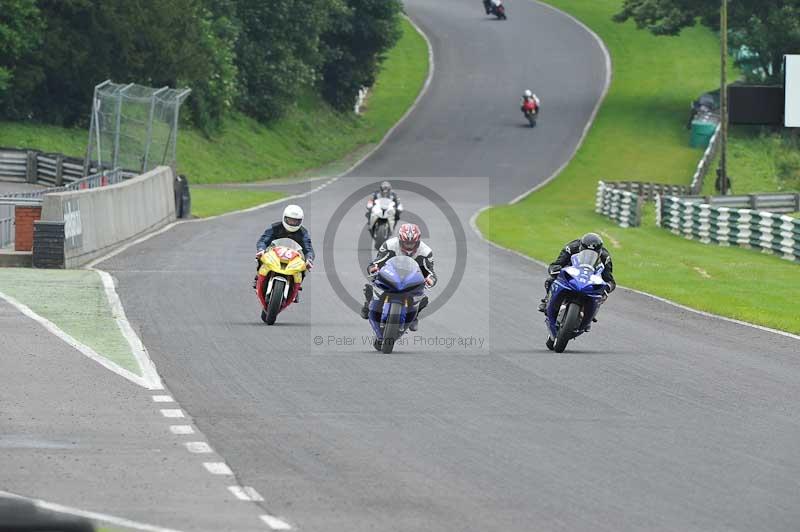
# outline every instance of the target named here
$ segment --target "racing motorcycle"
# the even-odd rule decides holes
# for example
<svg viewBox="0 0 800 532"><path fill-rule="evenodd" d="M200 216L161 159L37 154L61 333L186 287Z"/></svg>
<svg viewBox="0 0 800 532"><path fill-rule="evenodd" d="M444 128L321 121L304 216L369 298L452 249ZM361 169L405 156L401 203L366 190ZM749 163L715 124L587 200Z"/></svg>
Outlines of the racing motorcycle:
<svg viewBox="0 0 800 532"><path fill-rule="evenodd" d="M606 296L605 291L607 284L602 277L604 267L597 252L590 250L585 250L571 256L571 265L560 270L550 289L546 311L546 322L549 334L546 345L551 350L561 353L565 350L569 341L589 331L592 322Z"/></svg>
<svg viewBox="0 0 800 532"><path fill-rule="evenodd" d="M260 265L256 287L256 291L262 307L261 318L267 325L274 325L278 314L294 302L301 285L306 266L305 258L300 245L292 239L286 238L274 240L260 258Z"/></svg>
<svg viewBox="0 0 800 532"><path fill-rule="evenodd" d="M375 334L374 348L386 354L392 353L395 343L408 330L408 326L413 323L421 309L420 305L425 297L425 279L416 261L406 256L395 256L388 260L384 266L374 275L372 283L372 300L370 304L369 322Z"/></svg>
<svg viewBox="0 0 800 532"><path fill-rule="evenodd" d="M522 106L522 110L526 119L527 119L531 128L536 127L538 114L538 110L537 106L534 102L530 100L526 100Z"/></svg>
<svg viewBox="0 0 800 532"><path fill-rule="evenodd" d="M377 251L393 232L395 223L397 206L391 198L380 197L375 199L370 210L369 223L370 232L373 239L375 248Z"/></svg>
<svg viewBox="0 0 800 532"><path fill-rule="evenodd" d="M498 20L507 20L505 5L501 2L495 2L491 0L484 0L484 6L487 15L492 15L496 16Z"/></svg>

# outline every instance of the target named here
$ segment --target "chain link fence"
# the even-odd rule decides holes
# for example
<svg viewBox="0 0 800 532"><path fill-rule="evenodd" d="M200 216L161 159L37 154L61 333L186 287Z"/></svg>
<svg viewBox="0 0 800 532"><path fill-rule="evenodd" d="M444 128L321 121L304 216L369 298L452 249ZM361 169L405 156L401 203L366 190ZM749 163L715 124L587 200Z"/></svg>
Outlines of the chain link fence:
<svg viewBox="0 0 800 532"><path fill-rule="evenodd" d="M171 166L175 170L179 114L180 106L190 93L190 89L153 88L135 84L117 84L108 80L95 87L91 116L88 148L84 175L88 174L88 167L93 164L99 168L122 168L142 173L161 165Z"/></svg>

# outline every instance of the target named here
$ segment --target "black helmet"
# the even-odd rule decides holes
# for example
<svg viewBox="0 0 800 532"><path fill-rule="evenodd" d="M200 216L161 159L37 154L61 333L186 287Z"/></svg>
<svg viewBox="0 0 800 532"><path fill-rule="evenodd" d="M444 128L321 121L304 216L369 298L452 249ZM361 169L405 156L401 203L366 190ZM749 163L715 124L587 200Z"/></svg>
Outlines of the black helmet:
<svg viewBox="0 0 800 532"><path fill-rule="evenodd" d="M594 233L587 233L581 238L580 245L580 250L591 250L599 253L603 247L603 240L598 234Z"/></svg>

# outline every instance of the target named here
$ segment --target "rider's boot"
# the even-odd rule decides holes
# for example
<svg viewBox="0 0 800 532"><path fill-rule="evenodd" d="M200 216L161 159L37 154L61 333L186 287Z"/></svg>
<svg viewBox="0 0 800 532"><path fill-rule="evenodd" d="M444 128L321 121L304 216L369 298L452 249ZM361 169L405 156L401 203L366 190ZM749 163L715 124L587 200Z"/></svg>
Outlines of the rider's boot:
<svg viewBox="0 0 800 532"><path fill-rule="evenodd" d="M373 297L373 293L372 286L368 284L366 284L363 291L365 298L365 302L361 310L361 317L364 319L368 319L369 315L369 306L371 301Z"/></svg>
<svg viewBox="0 0 800 532"><path fill-rule="evenodd" d="M538 311L544 313L546 312L547 302L547 298L542 298L538 307Z"/></svg>

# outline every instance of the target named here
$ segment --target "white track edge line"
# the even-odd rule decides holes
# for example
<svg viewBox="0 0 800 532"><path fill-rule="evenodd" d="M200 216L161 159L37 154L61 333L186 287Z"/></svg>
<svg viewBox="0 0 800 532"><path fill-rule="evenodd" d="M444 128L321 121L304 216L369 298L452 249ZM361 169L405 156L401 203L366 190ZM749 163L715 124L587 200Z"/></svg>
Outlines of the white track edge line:
<svg viewBox="0 0 800 532"><path fill-rule="evenodd" d="M242 210L234 211L211 217L186 220L175 221L156 231L143 236L116 249L88 263L84 269L95 269L95 266L108 260L134 246L146 241L167 231L178 225L189 223L200 223L214 220L224 217L251 212L289 201L306 197L323 189L356 169L385 145L394 132L401 126L416 109L431 86L435 72L435 64L433 48L430 40L421 28L407 15L403 15L423 38L428 49L428 72L427 77L415 100L400 119L385 133L380 142L371 149L345 171L329 179L320 185L306 192L285 197Z"/></svg>
<svg viewBox="0 0 800 532"><path fill-rule="evenodd" d="M95 521L99 521L121 527L148 532L180 532L176 530L138 522L123 518L101 513L83 510L59 504L23 496L13 493L4 491L0 491L0 496L23 500L32 503L37 507L59 513L81 517Z"/></svg>
<svg viewBox="0 0 800 532"><path fill-rule="evenodd" d="M98 363L104 367L138 385L151 390L160 389L153 386L152 382L120 366L114 362L99 354L91 348L75 339L49 320L38 314L27 306L12 297L0 292L0 298L6 301L24 315L40 324L48 331L87 357Z"/></svg>
<svg viewBox="0 0 800 532"><path fill-rule="evenodd" d="M611 55L602 39L590 28L575 17L539 0L531 0L542 6L550 9L570 19L577 25L582 28L591 36L595 39L605 58L605 70L606 74L604 86L601 94L584 128L580 138L571 154L560 167L556 169L554 173L546 179L525 192L516 197L509 202L510 205L517 203L537 190L545 186L555 179L570 164L587 137L604 102L609 92L613 77L613 67Z"/></svg>
<svg viewBox="0 0 800 532"><path fill-rule="evenodd" d="M108 301L111 307L112 314L118 326L120 331L127 342L139 366L145 380L151 384L151 389L163 389L163 385L153 362L150 358L147 350L143 343L132 327L126 316L124 309L116 289L114 281L110 274L104 271L92 269L100 276L102 281Z"/></svg>

